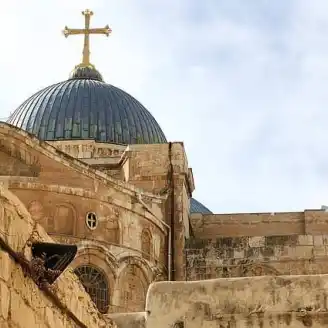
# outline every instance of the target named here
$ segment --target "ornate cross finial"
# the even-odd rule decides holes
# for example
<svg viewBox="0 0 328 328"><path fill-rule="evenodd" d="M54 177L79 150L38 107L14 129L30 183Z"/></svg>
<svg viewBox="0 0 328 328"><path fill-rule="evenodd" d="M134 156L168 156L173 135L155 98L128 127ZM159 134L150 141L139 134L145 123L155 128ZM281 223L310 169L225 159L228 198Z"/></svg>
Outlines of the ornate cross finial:
<svg viewBox="0 0 328 328"><path fill-rule="evenodd" d="M73 35L84 34L84 43L83 52L82 63L77 66L84 67L90 67L94 68L94 67L90 62L90 54L89 35L92 34L103 34L107 36L112 32L112 31L107 24L104 28L90 28L90 19L93 14L92 10L87 9L81 13L83 14L85 18L85 28L81 29L71 29L66 26L63 32L66 38L70 35Z"/></svg>

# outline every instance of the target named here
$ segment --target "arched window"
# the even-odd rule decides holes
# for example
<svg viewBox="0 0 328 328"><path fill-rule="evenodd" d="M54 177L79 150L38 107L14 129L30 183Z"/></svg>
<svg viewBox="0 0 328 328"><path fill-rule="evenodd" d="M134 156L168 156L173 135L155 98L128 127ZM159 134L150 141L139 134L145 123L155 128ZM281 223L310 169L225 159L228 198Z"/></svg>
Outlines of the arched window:
<svg viewBox="0 0 328 328"><path fill-rule="evenodd" d="M128 265L125 269L121 274L120 281L120 305L124 312L137 312L144 311L145 307L146 292L147 290L144 279L143 278L143 274L139 267L135 265Z"/></svg>
<svg viewBox="0 0 328 328"><path fill-rule="evenodd" d="M141 236L141 247L142 255L145 259L150 260L152 255L152 237L150 231L147 229L143 229Z"/></svg>
<svg viewBox="0 0 328 328"><path fill-rule="evenodd" d="M100 312L103 313L107 313L109 305L109 289L108 282L104 274L96 268L92 266L88 265L84 265L76 268L74 272L79 278L85 289L88 293Z"/></svg>
<svg viewBox="0 0 328 328"><path fill-rule="evenodd" d="M56 233L63 234L67 234L72 235L74 231L75 219L75 210L72 205L66 204L61 204L56 206L54 218L54 228Z"/></svg>

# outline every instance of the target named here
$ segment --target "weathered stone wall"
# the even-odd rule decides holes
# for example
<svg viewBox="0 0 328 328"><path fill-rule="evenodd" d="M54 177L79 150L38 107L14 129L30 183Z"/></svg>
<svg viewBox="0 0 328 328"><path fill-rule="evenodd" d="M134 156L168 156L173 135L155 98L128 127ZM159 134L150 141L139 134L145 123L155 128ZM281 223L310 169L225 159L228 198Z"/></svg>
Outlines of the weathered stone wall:
<svg viewBox="0 0 328 328"><path fill-rule="evenodd" d="M185 237L189 237L189 198L191 194L193 186L192 176L188 168L188 164L183 144L178 142L173 143L148 145L130 145L123 156L125 158L123 164L123 175L128 182L146 191L168 195L165 212L165 219L167 224L171 226L172 238L174 245L172 245L172 256L174 260L173 267L173 278L177 280L184 280L184 247Z"/></svg>
<svg viewBox="0 0 328 328"><path fill-rule="evenodd" d="M146 322L146 328L215 328L233 328L299 328L310 327L314 328L327 327L328 323L328 275L316 275L312 276L266 276L246 278L231 278L192 282L161 282L152 284L148 292L146 310L148 314Z"/></svg>
<svg viewBox="0 0 328 328"><path fill-rule="evenodd" d="M315 274L328 273L328 212L321 210L305 210L304 212L223 214L208 215L194 214L190 217L195 238L188 240L185 251L186 259L186 269L187 280L197 280L224 277L232 277L256 275L285 274Z"/></svg>
<svg viewBox="0 0 328 328"><path fill-rule="evenodd" d="M119 160L127 146L105 143L97 142L93 140L65 140L59 141L48 142L60 150L75 158L81 159L83 161L89 164L101 164L114 163L113 159Z"/></svg>
<svg viewBox="0 0 328 328"><path fill-rule="evenodd" d="M145 328L146 326L146 313L144 312L137 312L133 313L125 313L111 314L107 316L112 319L116 324L118 328Z"/></svg>
<svg viewBox="0 0 328 328"><path fill-rule="evenodd" d="M120 245L132 248L148 259L152 259L158 261L163 264L164 258L160 252L162 239L166 233L166 228L151 215L143 210L140 205L136 204L132 206L119 200L120 194L110 202L99 195L91 192L87 192L82 189L76 188L65 188L58 186L58 188L48 188L38 183L28 184L21 181L19 183L9 184L10 190L22 200L34 219L40 223L49 233L84 239L97 240L111 244ZM98 222L96 228L92 230L87 227L86 220L87 214L92 212L96 214ZM149 247L145 248L142 244L142 235L145 231L149 232Z"/></svg>
<svg viewBox="0 0 328 328"><path fill-rule="evenodd" d="M236 277L266 275L270 275L319 274L328 272L328 235L283 235L279 236L263 236L241 237L219 237L205 240L195 239L188 240L186 250L185 249L187 259L186 268L187 280L199 280L226 277Z"/></svg>
<svg viewBox="0 0 328 328"><path fill-rule="evenodd" d="M303 212L289 212L267 213L249 213L227 214L192 214L191 221L195 236L202 239L216 238L218 236L234 237L243 236L286 235L305 235L328 234L328 212L323 210L306 210Z"/></svg>
<svg viewBox="0 0 328 328"><path fill-rule="evenodd" d="M107 284L108 312L142 311L144 309L146 293L149 285L153 280L166 278L167 273L167 257L165 253L166 238L168 230L162 222L165 214L165 197L145 192L126 182L116 180L90 167L118 163L125 147L91 142L71 143L59 142L55 145L69 154L67 155L46 143L42 142L22 131L2 123L0 123L0 184L5 186L18 197L29 211L35 221L42 225L53 238L61 242L78 244L79 250L78 256L72 264L74 268L89 266L103 274ZM92 229L85 224L88 213L94 213L98 224ZM71 155L90 162L86 165L70 156Z"/></svg>
<svg viewBox="0 0 328 328"><path fill-rule="evenodd" d="M163 259L167 268L168 228L159 222L164 219L171 226L172 238L172 275L179 280L184 279L184 238L189 236L189 198L193 189L192 173L188 168L188 164L183 144L178 142L165 144L145 145L133 145L125 148L121 146L100 144L92 142L83 142L79 145L73 142L58 142L54 144L57 149L11 126L0 124L1 143L0 151L10 166L9 172L6 166L0 167L0 176L8 181L7 185L21 198L28 208L38 216L38 220L52 233L68 235L77 238L94 236L98 241L117 241L123 246L141 251L142 255L151 260L151 267L163 266ZM105 220L99 227L107 223L111 225L110 229L102 229L98 234L95 230L91 232L85 229L85 214L78 213L80 210L86 212L95 208L103 219L112 215L110 208L115 201L119 203L117 212L124 216L124 220ZM92 166L115 171L116 176L121 169L122 181L115 180L109 176L93 169ZM151 252L144 252L149 237L144 238L144 230L148 230L148 235L151 235ZM103 232L109 233L111 237L103 236ZM62 153L59 148L67 153ZM70 156L81 159L77 160ZM89 194L86 198L85 192ZM94 196L90 197L91 192Z"/></svg>
<svg viewBox="0 0 328 328"><path fill-rule="evenodd" d="M63 152L73 157L78 159L96 169L114 178L119 180L123 180L122 167L121 169L120 163L121 157L125 150L126 146L114 144L104 143L97 142L93 140L65 140L61 141L48 142Z"/></svg>
<svg viewBox="0 0 328 328"><path fill-rule="evenodd" d="M21 199L27 207L33 218L42 224L53 238L63 243L72 243L78 245L80 249L79 254L72 264L74 268L90 265L104 273L108 288L108 312L140 311L144 309L146 293L149 285L158 273L166 277L166 259L164 255L165 237L167 230L154 216L147 212L138 204L128 204L121 202L118 195L112 199L111 203L99 195L76 188L65 188L61 186L51 188L35 183L27 185L22 182L11 184L14 179L8 185L14 187L10 190ZM98 226L91 231L86 224L86 215L91 212L97 214ZM133 268L133 277L128 272Z"/></svg>
<svg viewBox="0 0 328 328"><path fill-rule="evenodd" d="M19 328L35 327L46 328L68 328L79 327L68 312L63 313L44 292L40 290L29 276L24 277L21 266L15 263L5 250L0 250L0 328L12 327ZM16 196L7 190L0 186L0 238L11 248L16 252L21 252L29 260L31 259L30 242L38 241L53 242L41 227L34 222L26 209ZM88 328L111 327L112 325L110 321L106 322L99 314L89 296L84 290L77 277L72 272L68 268L56 281L53 285L54 294L59 298L61 303L82 322Z"/></svg>

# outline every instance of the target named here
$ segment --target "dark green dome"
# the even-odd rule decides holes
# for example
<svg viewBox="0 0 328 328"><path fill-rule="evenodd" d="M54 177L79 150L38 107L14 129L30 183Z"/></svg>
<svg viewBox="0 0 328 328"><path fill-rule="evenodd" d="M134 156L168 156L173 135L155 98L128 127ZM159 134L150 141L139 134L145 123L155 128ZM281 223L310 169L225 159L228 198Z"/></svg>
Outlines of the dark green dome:
<svg viewBox="0 0 328 328"><path fill-rule="evenodd" d="M57 140L92 139L101 142L124 144L133 144L140 143L144 144L161 143L166 143L165 135L151 113L133 97L119 88L104 82L100 73L93 68L85 67L78 67L73 71L69 80L52 85L36 93L19 106L9 118L7 122L37 136L41 140Z"/></svg>
<svg viewBox="0 0 328 328"><path fill-rule="evenodd" d="M207 207L195 199L193 198L191 198L190 201L190 213L194 213L209 214L213 214Z"/></svg>

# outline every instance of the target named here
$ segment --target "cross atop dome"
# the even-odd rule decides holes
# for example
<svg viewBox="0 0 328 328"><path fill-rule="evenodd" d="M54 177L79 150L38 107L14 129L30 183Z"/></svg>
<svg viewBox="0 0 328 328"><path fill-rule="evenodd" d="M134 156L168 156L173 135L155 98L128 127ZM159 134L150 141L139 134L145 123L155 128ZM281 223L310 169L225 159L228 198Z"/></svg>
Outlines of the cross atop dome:
<svg viewBox="0 0 328 328"><path fill-rule="evenodd" d="M88 68L94 69L95 67L90 62L90 50L89 35L92 34L103 34L107 36L112 32L112 31L107 24L104 28L90 28L90 19L93 14L92 10L87 9L86 10L82 12L82 14L85 18L85 27L82 29L71 29L66 26L65 27L63 31L63 35L64 34L66 38L70 35L76 35L83 34L84 36L84 40L83 55L81 64L77 65L77 67Z"/></svg>
<svg viewBox="0 0 328 328"><path fill-rule="evenodd" d="M132 96L120 89L110 84L105 83L101 75L90 62L89 34L103 34L108 35L111 31L109 27L99 28L90 28L90 18L92 14L91 10L86 10L82 13L85 18L85 27L81 29L72 29L65 27L64 36L80 34L84 35L83 58L81 64L75 66L68 79L45 88L36 93L15 110L7 122L36 136L41 140L53 141L74 140L92 140L99 142L127 145L134 144L144 144L167 143L166 138L161 128L149 111Z"/></svg>

